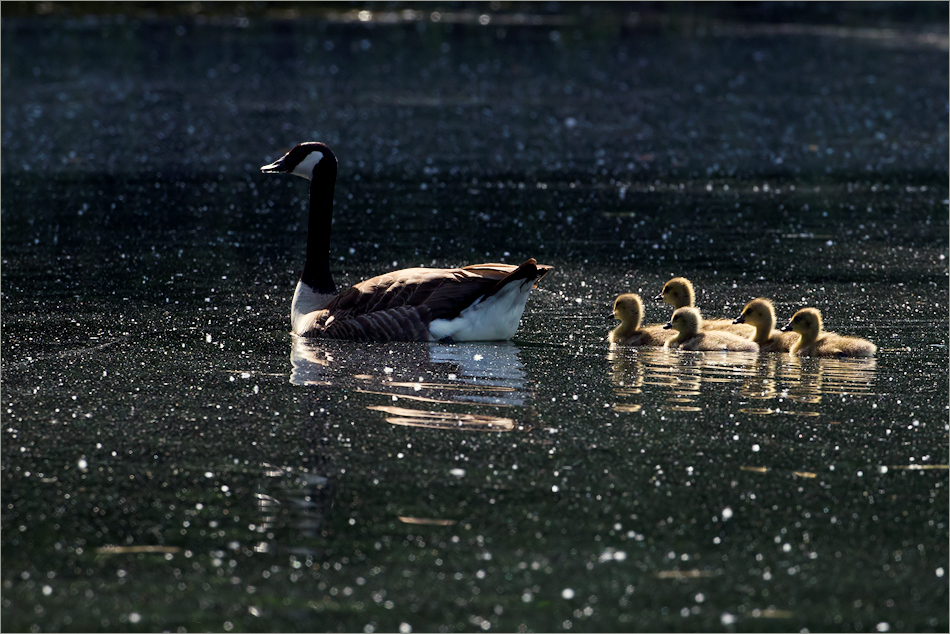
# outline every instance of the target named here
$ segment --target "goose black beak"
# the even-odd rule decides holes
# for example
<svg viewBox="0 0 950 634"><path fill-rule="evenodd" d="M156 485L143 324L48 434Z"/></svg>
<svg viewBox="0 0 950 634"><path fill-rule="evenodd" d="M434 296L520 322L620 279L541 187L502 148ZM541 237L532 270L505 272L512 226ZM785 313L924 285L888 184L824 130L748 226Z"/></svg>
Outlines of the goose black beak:
<svg viewBox="0 0 950 634"><path fill-rule="evenodd" d="M657 302L662 302L663 300L663 296L661 292L652 299Z"/></svg>
<svg viewBox="0 0 950 634"><path fill-rule="evenodd" d="M783 332L789 332L793 330L792 325L791 323L788 323L780 329Z"/></svg>
<svg viewBox="0 0 950 634"><path fill-rule="evenodd" d="M745 323L745 320L743 315L739 315L733 322L733 324L741 324Z"/></svg>
<svg viewBox="0 0 950 634"><path fill-rule="evenodd" d="M274 162L263 166L259 170L263 173L282 173L287 172L283 165L283 157Z"/></svg>
<svg viewBox="0 0 950 634"><path fill-rule="evenodd" d="M667 322L663 327L663 329L673 329L672 322Z"/></svg>
<svg viewBox="0 0 950 634"><path fill-rule="evenodd" d="M607 319L616 320L614 319L619 319L614 312L610 312L610 313L606 315Z"/></svg>
<svg viewBox="0 0 950 634"><path fill-rule="evenodd" d="M287 173L292 171L292 166L287 165L287 160L291 153L290 151L271 163L263 166L259 169L263 173Z"/></svg>

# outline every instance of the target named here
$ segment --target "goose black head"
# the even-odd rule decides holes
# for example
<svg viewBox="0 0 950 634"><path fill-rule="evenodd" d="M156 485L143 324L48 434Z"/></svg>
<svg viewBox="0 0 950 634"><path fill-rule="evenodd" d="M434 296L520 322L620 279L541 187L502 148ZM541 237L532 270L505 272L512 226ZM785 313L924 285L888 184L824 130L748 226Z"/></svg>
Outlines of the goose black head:
<svg viewBox="0 0 950 634"><path fill-rule="evenodd" d="M337 158L326 144L319 142L306 142L299 144L282 157L274 162L260 167L261 173L288 173L312 180L317 173L326 170L335 177L337 165Z"/></svg>

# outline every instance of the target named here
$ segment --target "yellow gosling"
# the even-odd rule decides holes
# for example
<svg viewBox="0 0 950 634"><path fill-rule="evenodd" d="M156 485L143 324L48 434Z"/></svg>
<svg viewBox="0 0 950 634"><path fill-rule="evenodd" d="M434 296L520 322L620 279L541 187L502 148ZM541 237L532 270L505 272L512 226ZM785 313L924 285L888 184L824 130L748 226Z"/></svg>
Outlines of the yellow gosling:
<svg viewBox="0 0 950 634"><path fill-rule="evenodd" d="M702 329L703 321L698 309L691 307L683 307L675 310L670 321L664 328L677 330L677 334L663 345L665 349L679 348L683 350L700 351L717 351L722 350L756 352L760 349L757 344L749 339L724 331Z"/></svg>
<svg viewBox="0 0 950 634"><path fill-rule="evenodd" d="M776 319L774 306L768 299L758 298L748 302L734 322L738 324L744 323L753 326L756 330L753 339L759 346L759 350L763 352L788 352L793 344L798 341L799 336L792 332L786 333L775 329Z"/></svg>
<svg viewBox="0 0 950 634"><path fill-rule="evenodd" d="M788 324L782 328L783 332L793 331L801 336L789 351L792 355L804 357L868 357L874 355L877 348L875 344L860 338L843 336L823 331L823 323L820 311L809 306L796 312Z"/></svg>
<svg viewBox="0 0 950 634"><path fill-rule="evenodd" d="M632 293L626 293L618 296L615 301L613 312L614 318L621 320L621 324L609 333L608 341L613 344L632 346L653 346L660 347L675 334L667 330L660 324L641 326L644 313L643 303L639 295Z"/></svg>
<svg viewBox="0 0 950 634"><path fill-rule="evenodd" d="M676 277L669 280L664 286L661 293L654 298L657 301L662 301L673 306L674 310L685 307L695 307L695 293L693 285L689 280L683 277ZM722 319L703 320L703 328L707 330L721 330L750 339L755 335L755 328L745 324L737 324L732 320Z"/></svg>

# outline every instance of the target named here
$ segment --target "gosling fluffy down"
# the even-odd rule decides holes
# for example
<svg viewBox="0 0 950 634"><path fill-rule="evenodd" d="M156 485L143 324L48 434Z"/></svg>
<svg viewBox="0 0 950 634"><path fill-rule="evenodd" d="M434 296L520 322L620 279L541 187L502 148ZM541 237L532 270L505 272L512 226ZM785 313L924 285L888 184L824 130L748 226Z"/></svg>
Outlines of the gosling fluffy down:
<svg viewBox="0 0 950 634"><path fill-rule="evenodd" d="M702 330L703 320L698 309L691 307L685 307L675 310L670 321L664 328L678 330L676 335L664 343L664 349L679 348L683 350L698 351L717 351L722 350L755 352L759 350L758 344L746 338L725 331L709 330Z"/></svg>
<svg viewBox="0 0 950 634"><path fill-rule="evenodd" d="M802 309L795 313L789 323L781 329L785 332L792 331L799 334L801 338L788 350L792 355L803 357L869 357L874 355L877 349L876 345L869 341L859 338L838 335L834 333L823 331L823 323L821 314L818 309L810 307Z"/></svg>
<svg viewBox="0 0 950 634"><path fill-rule="evenodd" d="M800 338L794 333L786 333L775 329L776 319L774 305L766 298L756 298L748 303L733 323L739 324L744 323L755 327L755 334L752 340L756 342L761 352L788 352L792 345Z"/></svg>
<svg viewBox="0 0 950 634"><path fill-rule="evenodd" d="M620 325L609 333L608 340L611 344L630 346L652 346L659 347L676 334L659 324L645 326L641 326L644 314L644 308L640 296L634 293L626 293L618 296L614 302L613 317L622 321Z"/></svg>
<svg viewBox="0 0 950 634"><path fill-rule="evenodd" d="M674 310L684 307L695 307L695 291L692 283L684 277L676 277L669 280L664 286L660 294L655 297L655 301L662 301L673 306ZM736 324L733 320L725 319L704 320L702 328L706 330L721 330L750 339L755 335L755 328L745 324Z"/></svg>

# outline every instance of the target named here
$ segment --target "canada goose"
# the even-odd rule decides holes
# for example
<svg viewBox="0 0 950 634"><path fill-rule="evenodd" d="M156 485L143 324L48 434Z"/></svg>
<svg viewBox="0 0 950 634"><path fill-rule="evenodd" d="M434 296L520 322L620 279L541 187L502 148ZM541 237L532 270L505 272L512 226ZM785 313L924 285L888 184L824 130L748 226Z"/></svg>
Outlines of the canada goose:
<svg viewBox="0 0 950 634"><path fill-rule="evenodd" d="M667 330L660 324L641 326L644 313L642 301L639 295L632 293L626 293L618 296L615 301L613 312L613 317L622 321L620 325L609 333L608 341L613 344L633 346L661 346L676 333Z"/></svg>
<svg viewBox="0 0 950 634"><path fill-rule="evenodd" d="M791 347L799 338L795 333L785 333L775 328L776 319L773 304L766 298L757 298L748 302L734 322L738 324L745 323L755 327L755 335L752 340L759 344L759 350L763 352L788 352Z"/></svg>
<svg viewBox="0 0 950 634"><path fill-rule="evenodd" d="M795 313L789 323L780 330L784 332L793 331L801 336L788 351L793 355L797 356L826 357L868 357L874 355L877 348L875 344L860 338L843 336L828 332L824 332L821 313L818 309L810 307L799 310Z"/></svg>
<svg viewBox="0 0 950 634"><path fill-rule="evenodd" d="M724 331L704 330L702 317L698 309L691 307L683 307L675 310L670 321L663 327L679 331L674 337L666 341L664 345L665 349L679 348L683 350L700 351L715 351L722 350L755 352L759 349L757 344L749 339Z"/></svg>
<svg viewBox="0 0 950 634"><path fill-rule="evenodd" d="M288 173L308 179L310 183L310 212L305 264L293 298L291 310L292 332L300 336L372 341L503 340L511 337L517 330L530 290L552 267L538 264L531 258L519 266L492 263L478 264L452 269L414 268L395 271L363 281L337 295L329 266L329 241L332 221L333 197L337 173L337 159L327 145L317 142L300 143L278 160L260 168L262 173Z"/></svg>
<svg viewBox="0 0 950 634"><path fill-rule="evenodd" d="M684 307L695 307L695 294L693 285L688 279L681 277L676 277L669 280L664 286L661 292L653 299L672 305L674 310ZM724 319L703 320L703 328L709 330L722 330L750 339L755 335L755 328L745 324L735 324L732 320Z"/></svg>

